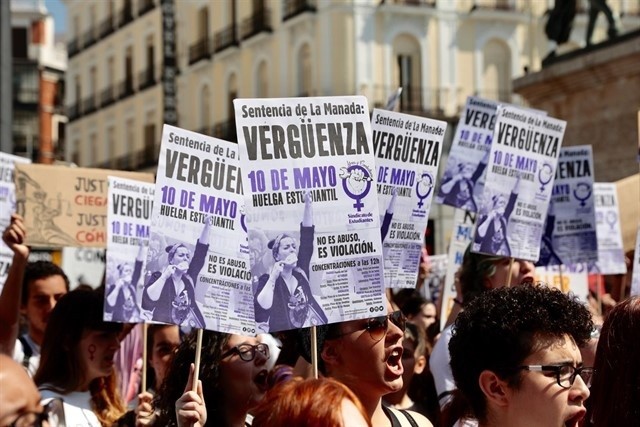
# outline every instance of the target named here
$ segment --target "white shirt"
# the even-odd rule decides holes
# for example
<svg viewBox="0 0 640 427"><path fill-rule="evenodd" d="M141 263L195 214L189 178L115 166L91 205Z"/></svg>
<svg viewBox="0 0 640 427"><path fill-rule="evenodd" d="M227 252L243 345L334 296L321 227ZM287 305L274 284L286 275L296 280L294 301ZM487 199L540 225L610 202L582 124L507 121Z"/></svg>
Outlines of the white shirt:
<svg viewBox="0 0 640 427"><path fill-rule="evenodd" d="M29 360L27 371L30 377L33 377L39 366L40 358L40 346L35 343L29 336L28 334L21 335L26 341L32 351L32 354ZM16 339L13 355L13 359L21 365L24 366L24 354L25 356L24 348L22 342L18 339Z"/></svg>
<svg viewBox="0 0 640 427"><path fill-rule="evenodd" d="M438 396L447 391L452 391L456 388L450 365L449 342L452 336L452 324L444 329L435 345L431 354L429 363L430 369L433 375L436 391ZM449 401L450 396L440 398L440 404L441 408Z"/></svg>
<svg viewBox="0 0 640 427"><path fill-rule="evenodd" d="M40 391L43 405L53 398L62 398L64 410L66 427L102 427L97 417L91 408L91 396L89 391L81 392L72 392L64 395L48 389L40 389Z"/></svg>

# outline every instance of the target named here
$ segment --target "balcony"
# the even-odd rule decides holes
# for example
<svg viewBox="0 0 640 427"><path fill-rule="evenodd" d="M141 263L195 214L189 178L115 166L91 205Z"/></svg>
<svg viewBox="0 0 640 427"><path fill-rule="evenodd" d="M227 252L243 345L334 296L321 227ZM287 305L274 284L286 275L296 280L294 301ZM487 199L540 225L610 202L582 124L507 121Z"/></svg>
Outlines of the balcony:
<svg viewBox="0 0 640 427"><path fill-rule="evenodd" d="M516 9L515 4L508 0L475 0L470 11L471 12L478 10L488 10L511 11L515 11Z"/></svg>
<svg viewBox="0 0 640 427"><path fill-rule="evenodd" d="M127 7L123 8L120 12L120 16L119 27L123 27L129 23L133 21L133 16L131 8Z"/></svg>
<svg viewBox="0 0 640 427"><path fill-rule="evenodd" d="M231 25L218 32L214 36L214 53L219 52L233 46L239 46L239 41L237 37L237 28L236 24L231 24Z"/></svg>
<svg viewBox="0 0 640 427"><path fill-rule="evenodd" d="M79 40L74 38L70 40L67 46L68 53L68 57L72 57L74 56L81 50L79 44Z"/></svg>
<svg viewBox="0 0 640 427"><path fill-rule="evenodd" d="M154 0L139 0L138 16L141 16L150 11L155 7L155 3Z"/></svg>
<svg viewBox="0 0 640 427"><path fill-rule="evenodd" d="M118 96L116 92L116 87L115 85L111 85L102 91L101 96L100 103L102 108L106 107L113 103L117 100Z"/></svg>
<svg viewBox="0 0 640 427"><path fill-rule="evenodd" d="M444 90L439 88L430 88L413 85L408 85L403 87L402 93L398 102L399 111L420 116L427 116L435 118L444 118L445 114L445 107L449 101L455 102L455 99L450 99L451 96L456 96L456 94L451 94ZM373 95L374 105L378 108L383 108L389 95L395 91L397 87L374 86L373 91Z"/></svg>
<svg viewBox="0 0 640 427"><path fill-rule="evenodd" d="M214 124L211 134L213 137L225 140L231 142L237 143L237 139L236 126L235 119L230 119Z"/></svg>
<svg viewBox="0 0 640 427"><path fill-rule="evenodd" d="M158 157L154 150L149 149L145 150L144 149L135 152L131 152L127 154L109 159L94 166L98 168L109 169L114 169L126 171L134 171L146 168L157 167Z"/></svg>
<svg viewBox="0 0 640 427"><path fill-rule="evenodd" d="M83 36L83 40L82 44L84 50L85 49L94 44L97 40L95 28L91 27L88 31L86 31Z"/></svg>
<svg viewBox="0 0 640 427"><path fill-rule="evenodd" d="M157 83L155 76L155 71L153 66L148 66L146 70L141 71L138 76L138 90L141 91L153 86Z"/></svg>
<svg viewBox="0 0 640 427"><path fill-rule="evenodd" d="M263 7L254 12L251 16L243 20L241 26L241 39L245 40L262 32L272 33L271 18L271 14L269 8Z"/></svg>
<svg viewBox="0 0 640 427"><path fill-rule="evenodd" d="M20 110L32 110L37 111L39 103L39 87L24 87L14 86L12 91L13 95L13 105L15 109Z"/></svg>
<svg viewBox="0 0 640 427"><path fill-rule="evenodd" d="M101 22L100 27L100 37L103 38L107 37L109 35L114 32L115 28L115 24L113 16L110 16Z"/></svg>
<svg viewBox="0 0 640 427"><path fill-rule="evenodd" d="M285 21L303 13L308 12L313 12L313 13L317 11L317 0L285 0L283 7L283 21Z"/></svg>
<svg viewBox="0 0 640 427"><path fill-rule="evenodd" d="M80 103L76 101L76 103L69 105L66 110L69 121L73 121L81 117Z"/></svg>
<svg viewBox="0 0 640 427"><path fill-rule="evenodd" d="M205 36L189 46L189 66L201 60L210 58L211 54L211 48L210 48L212 44L208 37Z"/></svg>
<svg viewBox="0 0 640 427"><path fill-rule="evenodd" d="M133 79L132 77L128 77L120 83L119 95L120 99L124 99L134 94L135 90L134 86Z"/></svg>
<svg viewBox="0 0 640 427"><path fill-rule="evenodd" d="M83 100L82 105L82 111L84 115L90 114L96 111L97 108L96 99L95 95L92 95Z"/></svg>
<svg viewBox="0 0 640 427"><path fill-rule="evenodd" d="M433 8L436 6L436 0L387 0L383 3L388 4L398 5L417 6L421 6Z"/></svg>

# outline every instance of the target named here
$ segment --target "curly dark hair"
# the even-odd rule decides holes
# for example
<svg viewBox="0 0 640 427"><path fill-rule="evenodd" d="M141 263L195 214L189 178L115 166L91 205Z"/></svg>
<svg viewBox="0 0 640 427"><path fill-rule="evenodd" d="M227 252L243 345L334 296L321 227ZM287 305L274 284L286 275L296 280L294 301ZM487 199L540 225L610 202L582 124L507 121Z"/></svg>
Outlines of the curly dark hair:
<svg viewBox="0 0 640 427"><path fill-rule="evenodd" d="M486 422L486 401L477 380L483 370L490 370L509 383L512 388L519 389L521 378L520 372L516 369L528 356L561 340L566 335L571 336L578 346L583 346L589 339L594 326L588 309L574 297L565 295L561 291L543 286L524 285L516 287L496 289L481 293L457 317L449 347L451 358L450 362L454 379L462 397L467 401L476 418Z"/></svg>
<svg viewBox="0 0 640 427"><path fill-rule="evenodd" d="M225 426L225 422L222 409L225 405L224 392L219 382L220 378L220 363L224 348L229 341L230 335L225 333L203 330L201 361L199 378L203 384L203 395L207 410L207 426ZM155 425L164 426L176 426L175 403L184 393L184 389L188 379L191 363L194 363L197 337L197 331L192 331L181 343L172 359L164 380L154 401L154 406L159 413L158 418Z"/></svg>
<svg viewBox="0 0 640 427"><path fill-rule="evenodd" d="M54 263L47 261L36 261L27 263L24 274L21 297L21 303L23 306L27 304L29 297L30 285L33 281L57 275L61 276L65 283L67 292L69 291L70 283L68 278L62 269Z"/></svg>

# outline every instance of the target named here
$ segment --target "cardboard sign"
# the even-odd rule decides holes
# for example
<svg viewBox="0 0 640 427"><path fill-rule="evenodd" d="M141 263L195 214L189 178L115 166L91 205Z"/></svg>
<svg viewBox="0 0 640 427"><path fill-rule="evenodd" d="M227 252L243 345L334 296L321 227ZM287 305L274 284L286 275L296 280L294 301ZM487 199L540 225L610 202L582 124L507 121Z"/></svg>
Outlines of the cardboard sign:
<svg viewBox="0 0 640 427"><path fill-rule="evenodd" d="M153 174L98 169L76 168L37 164L16 165L15 181L17 200L17 212L23 216L27 230L27 244L36 247L106 247L107 234L106 232L108 176L116 176L148 182L153 182Z"/></svg>

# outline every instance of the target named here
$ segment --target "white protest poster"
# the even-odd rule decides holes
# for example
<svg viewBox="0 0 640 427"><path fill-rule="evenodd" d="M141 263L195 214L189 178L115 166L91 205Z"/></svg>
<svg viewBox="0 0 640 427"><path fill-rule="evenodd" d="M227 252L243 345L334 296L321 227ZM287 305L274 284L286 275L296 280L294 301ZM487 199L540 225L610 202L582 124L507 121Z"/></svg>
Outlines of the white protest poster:
<svg viewBox="0 0 640 427"><path fill-rule="evenodd" d="M631 293L630 291L631 296L640 296L640 226L639 224L636 238L635 249L635 253L633 262L632 266L633 270L632 272Z"/></svg>
<svg viewBox="0 0 640 427"><path fill-rule="evenodd" d="M557 162L566 125L565 121L543 116L531 111L509 106L499 106L494 137L489 158L485 184L472 250L475 252L516 258L534 261L538 260L543 227L552 191Z"/></svg>
<svg viewBox="0 0 640 427"><path fill-rule="evenodd" d="M155 184L109 176L108 182L107 241L105 290L104 309L103 316L105 321L136 323L143 319L140 308L141 304L146 258L149 239L149 232Z"/></svg>
<svg viewBox="0 0 640 427"><path fill-rule="evenodd" d="M440 255L432 255L428 256L429 273L425 279L421 290L420 291L421 295L426 299L431 301L435 301L440 297L445 281L447 272L448 258L448 254L444 254Z"/></svg>
<svg viewBox="0 0 640 427"><path fill-rule="evenodd" d="M238 162L237 145L165 124L163 128L151 222L145 281L142 297L143 318L150 312L150 320L245 335L256 335L251 291L247 237L244 227L242 184Z"/></svg>
<svg viewBox="0 0 640 427"><path fill-rule="evenodd" d="M395 111L397 105L402 93L403 88L399 86L395 91L391 93L387 99L384 109L390 111Z"/></svg>
<svg viewBox="0 0 640 427"><path fill-rule="evenodd" d="M541 243L540 256L535 266L541 266L565 264L569 265L597 261L598 257L597 246L595 210L593 191L594 176L592 149L590 145L565 147L561 149L555 176L552 194Z"/></svg>
<svg viewBox="0 0 640 427"><path fill-rule="evenodd" d="M433 196L446 126L446 122L382 110L374 109L371 124L375 154L378 201L380 210L381 236L383 244L384 276L385 287L415 288L425 231L427 226L429 211Z"/></svg>
<svg viewBox="0 0 640 427"><path fill-rule="evenodd" d="M367 99L360 96L346 97L292 98L278 99L236 99L234 103L250 238L252 233L260 234L264 238L252 240L257 244L267 241L266 247L254 248L252 270L257 279L254 287L256 320L261 330L270 332L369 317L386 313L384 290L378 202L374 178L374 156Z"/></svg>
<svg viewBox="0 0 640 427"><path fill-rule="evenodd" d="M74 289L80 285L87 285L95 289L101 285L105 272L105 249L96 248L74 247L63 247L62 254L61 267L69 279L70 285L70 289Z"/></svg>
<svg viewBox="0 0 640 427"><path fill-rule="evenodd" d="M437 203L448 205L473 212L477 212L481 204L482 189L484 184L484 176L489 157L489 153L493 138L497 115L498 102L474 97L468 97L457 126L448 159L438 191L435 198Z"/></svg>
<svg viewBox="0 0 640 427"><path fill-rule="evenodd" d="M0 152L0 233L3 233L5 229L9 226L12 214L16 211L16 200L14 178L14 163L31 163L29 159ZM13 252L4 243L0 238L0 293L6 280L9 268L12 262Z"/></svg>
<svg viewBox="0 0 640 427"><path fill-rule="evenodd" d="M598 261L590 264L591 273L597 273L605 275L612 274L624 274L627 272L623 245L622 235L620 226L618 201L616 184L612 183L594 183L594 189L595 207L596 211L598 251Z"/></svg>
<svg viewBox="0 0 640 427"><path fill-rule="evenodd" d="M588 263L579 263L571 265L559 265L537 266L535 270L535 280L544 283L548 286L560 289L564 293L571 293L577 297L582 302L587 303L589 291L588 284Z"/></svg>
<svg viewBox="0 0 640 427"><path fill-rule="evenodd" d="M476 220L476 214L462 209L456 209L454 213L453 226L449 245L448 256L447 270L445 278L445 283L441 299L440 328L444 329L448 317L454 303L454 299L458 297L455 285L455 276L459 268L462 264L465 252L471 243L473 239Z"/></svg>

